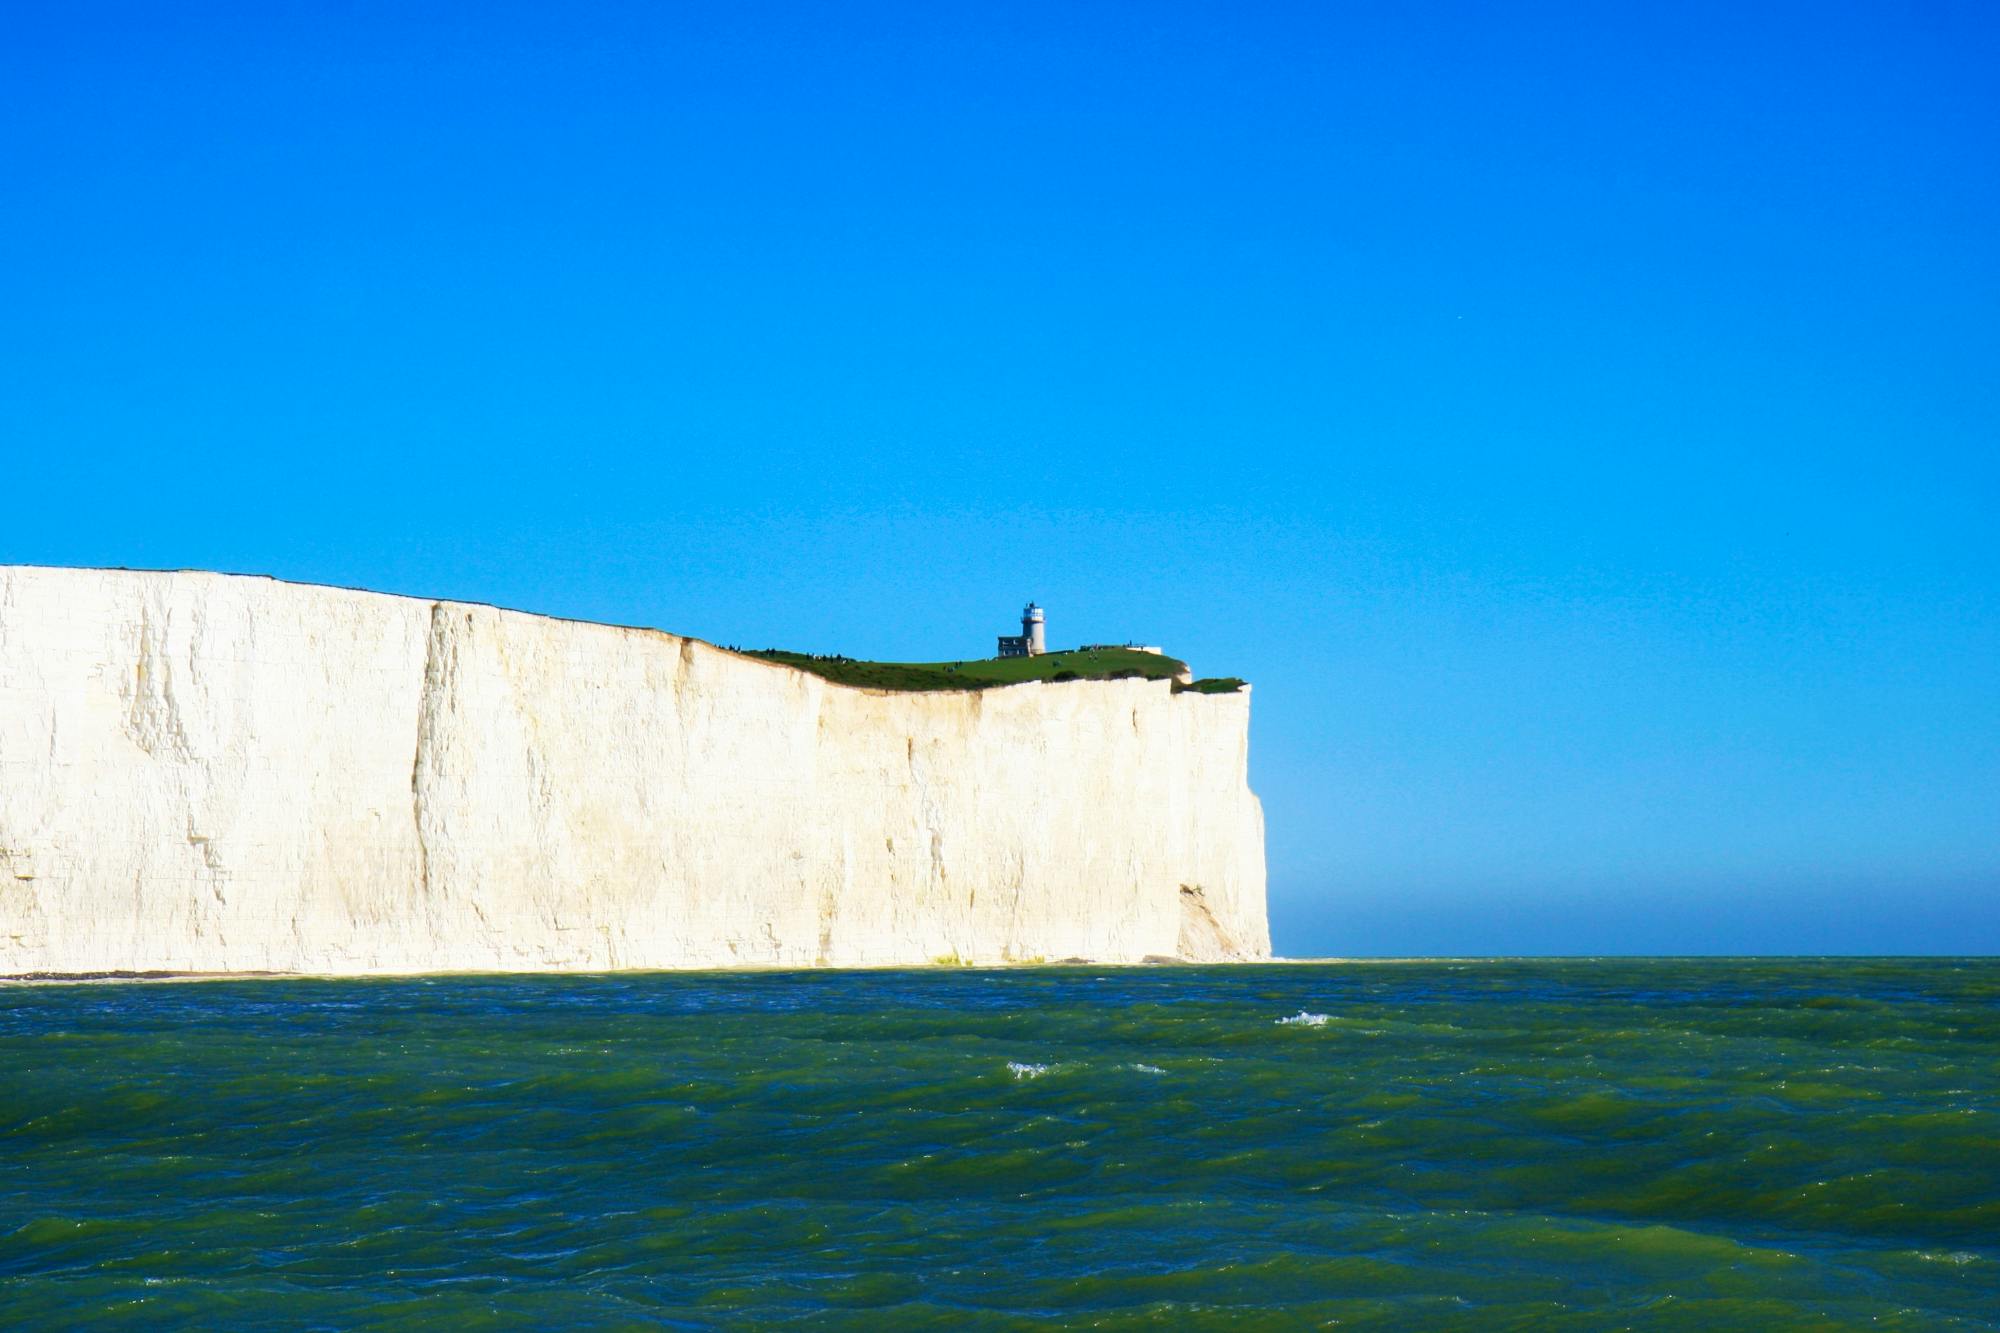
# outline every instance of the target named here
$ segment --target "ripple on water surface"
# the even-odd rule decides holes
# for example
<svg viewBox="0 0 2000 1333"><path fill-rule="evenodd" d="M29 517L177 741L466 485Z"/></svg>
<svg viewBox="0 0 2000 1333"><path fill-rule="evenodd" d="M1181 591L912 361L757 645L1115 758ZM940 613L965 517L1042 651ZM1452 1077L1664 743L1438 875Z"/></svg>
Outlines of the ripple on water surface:
<svg viewBox="0 0 2000 1333"><path fill-rule="evenodd" d="M10 1326L614 1325L1017 1326L1291 1327L1313 1322L1393 1328L1993 1328L2000 1294L2000 965L1993 961L1624 961L253 982L36 986L0 989L0 1308Z"/></svg>

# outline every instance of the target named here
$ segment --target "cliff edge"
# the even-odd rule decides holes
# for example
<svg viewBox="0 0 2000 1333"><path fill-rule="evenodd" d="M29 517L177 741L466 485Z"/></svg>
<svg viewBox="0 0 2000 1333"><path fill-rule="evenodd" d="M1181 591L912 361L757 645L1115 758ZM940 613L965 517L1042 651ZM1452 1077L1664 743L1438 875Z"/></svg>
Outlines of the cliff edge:
<svg viewBox="0 0 2000 1333"><path fill-rule="evenodd" d="M1029 961L1266 958L1262 811L1247 785L1248 694L1173 693L1165 680L1026 684L958 694L864 690L662 632L566 621L484 607L217 574L0 567L0 975L118 971L370 973Z"/></svg>

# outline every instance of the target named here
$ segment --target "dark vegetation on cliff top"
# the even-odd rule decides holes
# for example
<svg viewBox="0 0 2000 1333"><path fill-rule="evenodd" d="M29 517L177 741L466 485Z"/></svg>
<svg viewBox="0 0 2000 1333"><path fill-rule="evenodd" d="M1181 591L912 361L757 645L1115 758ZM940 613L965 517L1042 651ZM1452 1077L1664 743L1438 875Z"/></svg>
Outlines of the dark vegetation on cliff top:
<svg viewBox="0 0 2000 1333"><path fill-rule="evenodd" d="M901 691L976 690L1037 680L1055 682L1133 678L1169 680L1186 670L1185 664L1171 657L1129 649L1110 648L1053 652L1033 657L999 658L930 663L899 663L864 661L837 655L818 655L772 649L746 651L745 655L811 672L836 683L858 688ZM1175 688L1205 693L1233 692L1244 683L1236 678L1215 678Z"/></svg>

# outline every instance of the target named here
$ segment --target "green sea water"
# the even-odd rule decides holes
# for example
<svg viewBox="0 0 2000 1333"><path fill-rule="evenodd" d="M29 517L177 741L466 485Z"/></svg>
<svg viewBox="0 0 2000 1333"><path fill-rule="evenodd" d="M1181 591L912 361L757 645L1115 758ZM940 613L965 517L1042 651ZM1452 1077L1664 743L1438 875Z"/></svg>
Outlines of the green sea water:
<svg viewBox="0 0 2000 1333"><path fill-rule="evenodd" d="M8 1328L767 1327L850 1328L2000 1329L2000 961L1614 961L956 970L35 985L0 988L0 1324Z"/></svg>

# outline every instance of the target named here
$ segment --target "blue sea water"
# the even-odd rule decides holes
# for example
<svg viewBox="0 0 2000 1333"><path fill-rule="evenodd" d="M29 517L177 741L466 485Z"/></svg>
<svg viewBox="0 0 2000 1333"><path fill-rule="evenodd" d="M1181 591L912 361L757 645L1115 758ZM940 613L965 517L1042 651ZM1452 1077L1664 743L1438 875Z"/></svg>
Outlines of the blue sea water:
<svg viewBox="0 0 2000 1333"><path fill-rule="evenodd" d="M1639 1329L2000 1329L2000 960L1614 961L1079 968L25 985L0 989L0 1322L11 1328L613 1328L617 1327Z"/></svg>

